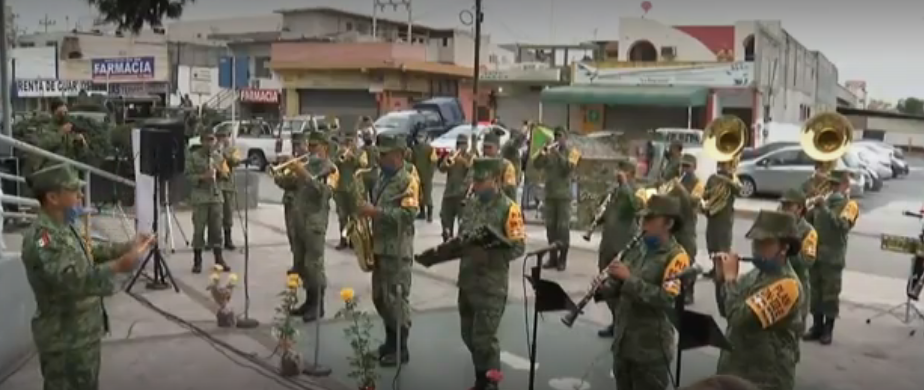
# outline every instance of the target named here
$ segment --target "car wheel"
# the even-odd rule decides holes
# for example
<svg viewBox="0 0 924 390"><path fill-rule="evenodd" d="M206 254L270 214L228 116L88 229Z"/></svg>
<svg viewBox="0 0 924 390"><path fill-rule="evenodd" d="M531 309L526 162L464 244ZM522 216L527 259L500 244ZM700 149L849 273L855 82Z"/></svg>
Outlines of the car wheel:
<svg viewBox="0 0 924 390"><path fill-rule="evenodd" d="M252 150L248 152L248 157L249 165L256 167L260 170L265 170L267 165L267 161L263 151L259 150Z"/></svg>
<svg viewBox="0 0 924 390"><path fill-rule="evenodd" d="M878 180L874 180L873 186L872 190L876 192L881 191L883 187L884 182L880 179L876 179Z"/></svg>
<svg viewBox="0 0 924 390"><path fill-rule="evenodd" d="M741 188L739 193L739 197L744 198L749 198L754 196L756 192L756 184L752 178L745 176L740 176L739 180L741 184Z"/></svg>

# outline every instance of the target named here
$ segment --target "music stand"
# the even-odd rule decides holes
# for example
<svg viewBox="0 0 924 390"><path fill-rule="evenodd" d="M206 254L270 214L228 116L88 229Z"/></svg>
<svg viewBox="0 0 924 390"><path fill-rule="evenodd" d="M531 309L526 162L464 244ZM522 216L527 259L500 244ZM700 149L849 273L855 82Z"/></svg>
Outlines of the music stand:
<svg viewBox="0 0 924 390"><path fill-rule="evenodd" d="M539 312L547 312L567 310L572 310L576 308L575 304L560 285L555 282L541 279L541 267L545 253L539 253L535 255L536 261L536 265L531 268L531 275L525 277L532 287L534 292L532 334L529 347L530 351L529 356L530 361L528 390L535 390L535 384L537 353L538 326Z"/></svg>
<svg viewBox="0 0 924 390"><path fill-rule="evenodd" d="M688 281L680 279L680 294L674 299L674 312L670 319L678 333L678 342L675 366L674 384L675 388L679 387L682 373L682 357L684 351L709 346L728 351L732 350L732 346L715 321L712 316L688 310L684 302L684 297L687 292L685 286ZM688 277L683 279L695 278L696 274L692 274Z"/></svg>

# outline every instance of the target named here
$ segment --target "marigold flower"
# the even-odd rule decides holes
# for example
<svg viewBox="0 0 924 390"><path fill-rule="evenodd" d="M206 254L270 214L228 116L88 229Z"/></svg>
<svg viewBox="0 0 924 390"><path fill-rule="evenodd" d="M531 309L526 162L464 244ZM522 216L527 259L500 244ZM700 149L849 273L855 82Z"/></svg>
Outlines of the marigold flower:
<svg viewBox="0 0 924 390"><path fill-rule="evenodd" d="M340 291L340 296L343 301L351 301L355 297L355 293L353 289L349 288L345 288Z"/></svg>
<svg viewBox="0 0 924 390"><path fill-rule="evenodd" d="M224 271L224 267L222 265L216 264L213 267L213 269L217 272L222 272Z"/></svg>
<svg viewBox="0 0 924 390"><path fill-rule="evenodd" d="M217 283L220 279L220 275L217 273L212 273L210 276L210 281L214 283Z"/></svg>
<svg viewBox="0 0 924 390"><path fill-rule="evenodd" d="M229 285L236 285L238 281L238 275L233 273L229 275L228 282Z"/></svg>

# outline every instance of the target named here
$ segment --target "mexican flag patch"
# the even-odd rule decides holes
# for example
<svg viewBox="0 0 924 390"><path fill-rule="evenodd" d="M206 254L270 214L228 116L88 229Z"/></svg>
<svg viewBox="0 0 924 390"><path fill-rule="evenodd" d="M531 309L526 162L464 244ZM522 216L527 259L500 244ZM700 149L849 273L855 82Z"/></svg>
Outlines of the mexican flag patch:
<svg viewBox="0 0 924 390"><path fill-rule="evenodd" d="M43 231L37 241L37 245L39 248L43 248L50 244L50 238L47 232L48 231Z"/></svg>

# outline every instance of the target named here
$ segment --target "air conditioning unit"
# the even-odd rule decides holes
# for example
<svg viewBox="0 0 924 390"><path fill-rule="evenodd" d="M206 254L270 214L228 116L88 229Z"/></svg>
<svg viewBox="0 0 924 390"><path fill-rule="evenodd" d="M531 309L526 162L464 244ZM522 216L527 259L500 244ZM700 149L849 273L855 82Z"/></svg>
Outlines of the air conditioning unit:
<svg viewBox="0 0 924 390"><path fill-rule="evenodd" d="M677 55L677 51L675 46L663 46L660 50L660 56L662 59L670 61L675 59Z"/></svg>

